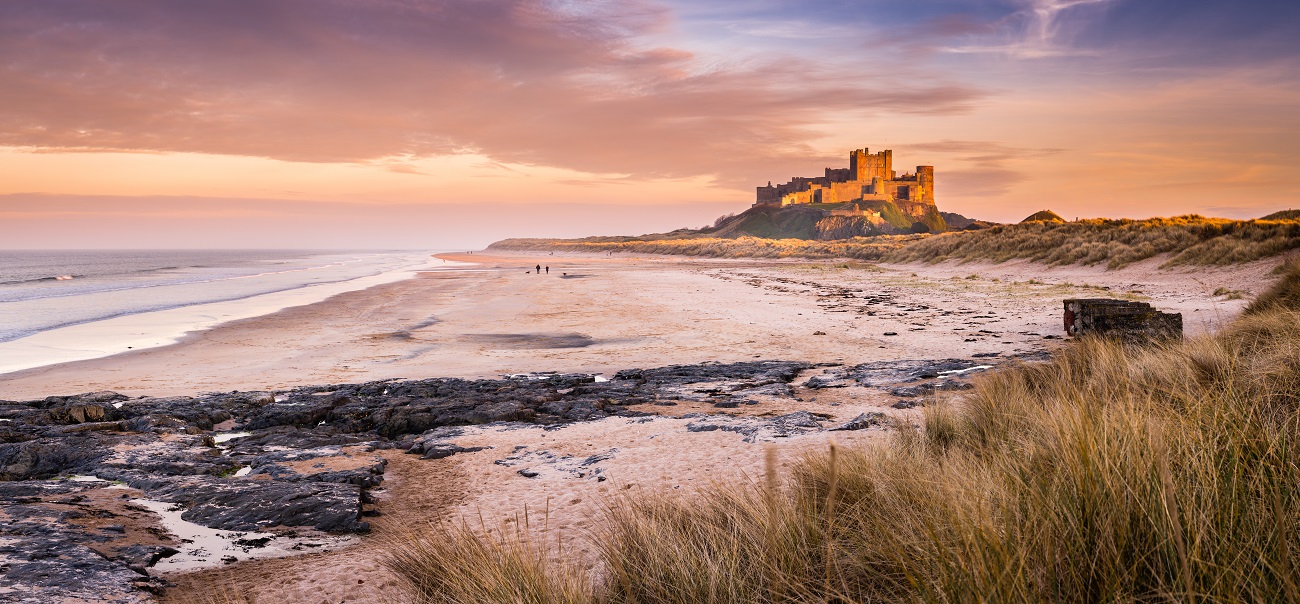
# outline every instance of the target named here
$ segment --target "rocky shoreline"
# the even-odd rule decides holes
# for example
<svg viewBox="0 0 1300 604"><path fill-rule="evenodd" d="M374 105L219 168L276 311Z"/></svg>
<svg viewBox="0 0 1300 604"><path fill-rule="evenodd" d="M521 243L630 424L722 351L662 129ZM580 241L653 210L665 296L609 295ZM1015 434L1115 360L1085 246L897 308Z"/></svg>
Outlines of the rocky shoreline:
<svg viewBox="0 0 1300 604"><path fill-rule="evenodd" d="M968 388L967 378L1002 358L886 361L851 366L782 361L695 364L620 371L610 379L584 374L525 374L490 380L439 379L382 381L306 387L280 392L235 392L187 397L131 398L109 391L0 404L0 600L26 602L79 598L112 602L147 602L167 587L166 572L348 545L370 529L366 518L382 514L370 493L384 480L385 451L403 452L433 461L480 448L458 446L456 438L466 426L560 426L614 417L643 417L649 422L681 403L705 404L716 411L684 414L689 432L730 431L753 443L828 430L882 429L893 421L883 413L865 413L843 422L809 411L764 417L741 413L757 399L793 398L795 385L815 389L855 386L879 389L899 398L898 410L919 405L935 391ZM576 475L600 479L600 457L564 461ZM215 533L220 545L186 539L178 523ZM511 466L520 461L501 451L497 464ZM169 525L159 510L180 513Z"/></svg>

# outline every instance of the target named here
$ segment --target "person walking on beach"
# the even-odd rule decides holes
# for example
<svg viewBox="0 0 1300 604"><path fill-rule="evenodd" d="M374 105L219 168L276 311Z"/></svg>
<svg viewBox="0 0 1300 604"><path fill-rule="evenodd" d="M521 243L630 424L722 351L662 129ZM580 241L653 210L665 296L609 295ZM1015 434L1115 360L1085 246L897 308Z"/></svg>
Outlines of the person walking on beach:
<svg viewBox="0 0 1300 604"><path fill-rule="evenodd" d="M549 274L549 265L545 267L546 274Z"/></svg>
<svg viewBox="0 0 1300 604"><path fill-rule="evenodd" d="M535 268L537 274L541 274L541 270L542 268L540 264L536 266L536 270Z"/></svg>

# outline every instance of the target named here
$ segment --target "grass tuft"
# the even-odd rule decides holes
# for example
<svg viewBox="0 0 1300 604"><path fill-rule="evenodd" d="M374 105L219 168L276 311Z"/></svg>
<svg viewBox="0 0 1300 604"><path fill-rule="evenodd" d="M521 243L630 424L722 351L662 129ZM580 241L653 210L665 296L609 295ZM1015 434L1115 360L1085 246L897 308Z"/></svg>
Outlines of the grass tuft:
<svg viewBox="0 0 1300 604"><path fill-rule="evenodd" d="M1246 314L1259 314L1272 309L1300 308L1300 263L1293 258L1278 267L1278 270L1282 276L1281 280L1272 288L1254 300L1246 309Z"/></svg>
<svg viewBox="0 0 1300 604"><path fill-rule="evenodd" d="M521 604L573 604L592 601L593 593L584 574L575 568L554 564L545 544L526 528L505 529L496 535L464 525L441 524L432 526L428 530L392 539L382 563L405 581L407 592L417 604L484 604L505 602Z"/></svg>

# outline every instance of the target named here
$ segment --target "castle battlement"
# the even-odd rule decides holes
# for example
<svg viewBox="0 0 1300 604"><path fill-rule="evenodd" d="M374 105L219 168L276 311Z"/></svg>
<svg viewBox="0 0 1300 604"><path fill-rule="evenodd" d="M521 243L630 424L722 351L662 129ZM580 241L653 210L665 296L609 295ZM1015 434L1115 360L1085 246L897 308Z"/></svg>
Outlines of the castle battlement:
<svg viewBox="0 0 1300 604"><path fill-rule="evenodd" d="M781 206L801 204L832 204L858 202L890 202L901 206L919 204L934 206L934 170L932 166L917 166L915 173L896 174L892 165L892 149L871 154L866 147L850 152L848 168L826 168L823 177L794 177L784 184L757 187L755 206ZM904 211L910 215L917 211Z"/></svg>

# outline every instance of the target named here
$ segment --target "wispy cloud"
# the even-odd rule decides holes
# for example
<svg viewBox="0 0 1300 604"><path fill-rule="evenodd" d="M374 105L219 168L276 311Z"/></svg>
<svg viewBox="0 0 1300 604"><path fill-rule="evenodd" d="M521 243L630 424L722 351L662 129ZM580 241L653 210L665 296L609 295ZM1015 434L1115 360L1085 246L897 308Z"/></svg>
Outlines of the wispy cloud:
<svg viewBox="0 0 1300 604"><path fill-rule="evenodd" d="M934 142L911 143L900 145L901 149L952 155L961 160L984 164L996 164L1014 160L1045 157L1063 152L1062 148L1041 148L1019 147L996 141L960 140L943 140Z"/></svg>
<svg viewBox="0 0 1300 604"><path fill-rule="evenodd" d="M1071 9L1089 6L1095 7L1112 3L1117 0L1027 0L1023 8L1003 19L999 25L999 35L992 37L986 37L974 43L945 47L944 52L963 54L998 54L1027 59L1100 54L1093 49L1079 48L1070 44L1069 34L1076 30L1076 24L1071 19Z"/></svg>
<svg viewBox="0 0 1300 604"><path fill-rule="evenodd" d="M996 141L954 140L942 140L930 142L903 144L898 147L911 154L934 154L945 156L945 168L936 173L936 188L942 187L950 191L959 191L962 197L996 197L1006 194L1016 185L1029 180L1028 170L1023 165L1025 161L1049 157L1066 150L1058 148L1040 148L1020 147Z"/></svg>

